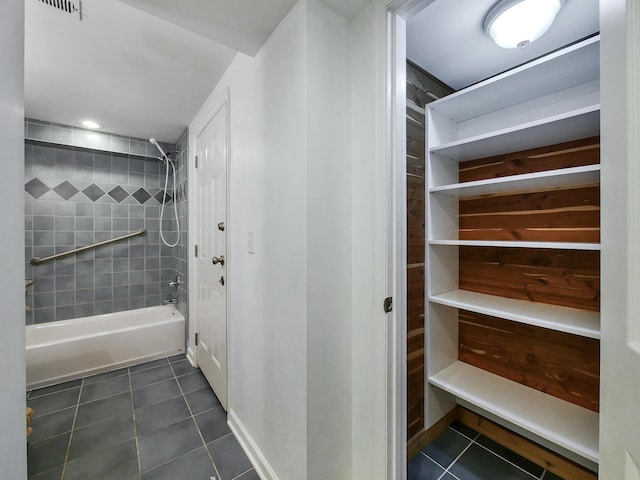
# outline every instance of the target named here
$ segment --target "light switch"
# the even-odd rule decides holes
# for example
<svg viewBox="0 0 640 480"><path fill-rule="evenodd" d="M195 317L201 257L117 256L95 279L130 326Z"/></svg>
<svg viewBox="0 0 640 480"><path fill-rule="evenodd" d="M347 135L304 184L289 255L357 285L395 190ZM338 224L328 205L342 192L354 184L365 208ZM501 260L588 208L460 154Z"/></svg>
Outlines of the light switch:
<svg viewBox="0 0 640 480"><path fill-rule="evenodd" d="M248 231L248 238L247 236L248 244L247 242L248 248L248 253L253 254L255 254L255 231Z"/></svg>

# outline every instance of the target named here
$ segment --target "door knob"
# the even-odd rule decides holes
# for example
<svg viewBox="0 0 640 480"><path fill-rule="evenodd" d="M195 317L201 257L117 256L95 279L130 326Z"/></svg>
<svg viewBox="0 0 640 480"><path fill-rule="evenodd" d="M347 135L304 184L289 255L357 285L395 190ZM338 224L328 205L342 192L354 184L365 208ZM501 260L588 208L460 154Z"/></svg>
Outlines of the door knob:
<svg viewBox="0 0 640 480"><path fill-rule="evenodd" d="M219 257L213 257L212 260L213 265L217 265L219 263L223 266L224 266L225 260L224 256L222 255Z"/></svg>

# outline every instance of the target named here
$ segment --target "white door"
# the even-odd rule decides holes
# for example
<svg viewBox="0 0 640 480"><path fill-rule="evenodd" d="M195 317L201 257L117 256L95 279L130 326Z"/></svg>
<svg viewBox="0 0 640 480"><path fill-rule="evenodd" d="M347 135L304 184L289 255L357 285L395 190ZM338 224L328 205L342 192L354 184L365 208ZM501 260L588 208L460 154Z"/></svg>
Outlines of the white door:
<svg viewBox="0 0 640 480"><path fill-rule="evenodd" d="M197 137L197 156L198 160L197 177L197 209L198 213L197 228L197 241L198 255L196 259L197 319L198 338L197 353L198 364L226 411L227 405L227 311L226 260L227 174L228 138L227 101L221 104L208 124Z"/></svg>
<svg viewBox="0 0 640 480"><path fill-rule="evenodd" d="M636 0L601 0L601 116L601 151L602 293L601 387L600 480L640 480L640 222L640 84L640 3Z"/></svg>

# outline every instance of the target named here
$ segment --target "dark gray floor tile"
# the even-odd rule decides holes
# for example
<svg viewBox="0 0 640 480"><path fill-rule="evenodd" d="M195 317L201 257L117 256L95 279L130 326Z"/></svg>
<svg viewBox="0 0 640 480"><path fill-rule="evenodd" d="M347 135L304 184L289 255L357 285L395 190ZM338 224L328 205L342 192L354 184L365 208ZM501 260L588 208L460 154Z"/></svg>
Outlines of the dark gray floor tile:
<svg viewBox="0 0 640 480"><path fill-rule="evenodd" d="M70 389L40 397L35 398L31 398L27 401L27 405L34 409L36 415L43 415L71 407L75 407L77 405L80 389L80 387L75 387Z"/></svg>
<svg viewBox="0 0 640 480"><path fill-rule="evenodd" d="M100 450L103 450L112 446L124 443L129 440L134 439L135 433L132 415L130 411L129 413L74 430L71 440L71 444L69 454L69 461L74 460Z"/></svg>
<svg viewBox="0 0 640 480"><path fill-rule="evenodd" d="M473 440L480 434L473 429L461 423L462 422L454 421L449 427L453 429L465 436Z"/></svg>
<svg viewBox="0 0 640 480"><path fill-rule="evenodd" d="M46 415L35 415L31 423L33 430L28 442L33 444L53 436L71 431L76 410L75 406Z"/></svg>
<svg viewBox="0 0 640 480"><path fill-rule="evenodd" d="M28 444L27 453L28 475L31 476L46 472L64 464L65 458L69 441L70 433L66 433L40 442L33 445Z"/></svg>
<svg viewBox="0 0 640 480"><path fill-rule="evenodd" d="M186 375L192 373L199 371L198 367L193 367L186 359L182 359L171 363L171 366L176 376Z"/></svg>
<svg viewBox="0 0 640 480"><path fill-rule="evenodd" d="M60 466L39 475L29 476L29 480L60 480L62 475L63 468L64 467Z"/></svg>
<svg viewBox="0 0 640 480"><path fill-rule="evenodd" d="M188 418L180 422L149 433L143 434L138 436L138 445L140 457L140 461L143 473L149 471L201 446L202 442L192 418Z"/></svg>
<svg viewBox="0 0 640 480"><path fill-rule="evenodd" d="M138 435L156 430L184 419L190 417L190 412L182 396L178 396L160 403L150 405L135 410L135 420Z"/></svg>
<svg viewBox="0 0 640 480"><path fill-rule="evenodd" d="M551 472L547 471L546 470L545 476L544 474L543 480L563 480L562 478L558 476Z"/></svg>
<svg viewBox="0 0 640 480"><path fill-rule="evenodd" d="M523 471L505 461L478 445L472 444L465 452L455 464L450 469L451 473L460 478L466 480L532 480L531 476Z"/></svg>
<svg viewBox="0 0 640 480"><path fill-rule="evenodd" d="M130 373L138 372L161 366L165 366L169 364L167 358L163 358L157 360L136 365L130 367Z"/></svg>
<svg viewBox="0 0 640 480"><path fill-rule="evenodd" d="M181 391L175 378L172 378L167 380L136 389L132 391L134 406L135 408L139 408L164 401L177 396L181 396Z"/></svg>
<svg viewBox="0 0 640 480"><path fill-rule="evenodd" d="M199 370L188 375L178 376L178 382L179 382L183 392L186 394L187 393L207 387L210 388L208 383L203 374Z"/></svg>
<svg viewBox="0 0 640 480"><path fill-rule="evenodd" d="M487 448L499 456L521 468L538 478L542 475L544 468L536 464L514 452L502 445L484 436L480 436L475 442Z"/></svg>
<svg viewBox="0 0 640 480"><path fill-rule="evenodd" d="M193 414L196 415L210 409L215 408L220 405L212 390L208 387L186 394L185 396Z"/></svg>
<svg viewBox="0 0 640 480"><path fill-rule="evenodd" d="M130 390L129 377L128 375L124 375L105 379L83 386L80 398L80 403L86 403L110 396L128 391Z"/></svg>
<svg viewBox="0 0 640 480"><path fill-rule="evenodd" d="M186 356L183 352L183 354L173 355L175 356L168 357L168 361L172 363L175 362L183 360L186 360Z"/></svg>
<svg viewBox="0 0 640 480"><path fill-rule="evenodd" d="M458 480L458 479L449 473L447 473L439 480Z"/></svg>
<svg viewBox="0 0 640 480"><path fill-rule="evenodd" d="M79 428L84 426L128 413L132 411L131 392L126 392L121 394L116 395L92 402L80 405L78 411L75 428Z"/></svg>
<svg viewBox="0 0 640 480"><path fill-rule="evenodd" d="M129 370L127 367L107 372L91 376L84 379L84 385L92 384L93 383L102 381L109 378L112 378L124 375L128 375Z"/></svg>
<svg viewBox="0 0 640 480"><path fill-rule="evenodd" d="M123 444L117 445L105 450L99 451L68 463L65 472L64 480L86 480L90 479L109 480L133 480L138 478L138 465L135 440L131 440Z"/></svg>
<svg viewBox="0 0 640 480"><path fill-rule="evenodd" d="M237 480L261 480L259 476L256 471L252 469L239 477L237 477Z"/></svg>
<svg viewBox="0 0 640 480"><path fill-rule="evenodd" d="M220 480L231 480L242 474L252 468L250 461L233 435L228 435L207 445L212 458L220 476Z"/></svg>
<svg viewBox="0 0 640 480"><path fill-rule="evenodd" d="M137 388L159 382L173 377L173 372L168 363L165 365L138 372L131 373L131 380L132 388L136 389Z"/></svg>
<svg viewBox="0 0 640 480"><path fill-rule="evenodd" d="M451 429L447 429L439 437L421 451L426 453L430 458L446 469L460 454L469 444L470 440L455 431Z"/></svg>
<svg viewBox="0 0 640 480"><path fill-rule="evenodd" d="M187 477L195 479L208 479L217 475L209 457L204 447L201 447L170 462L156 468L143 475L143 480L173 480Z"/></svg>
<svg viewBox="0 0 640 480"><path fill-rule="evenodd" d="M77 379L79 380L75 380L37 389L31 391L29 397L31 399L39 397L45 395L58 392L80 386L82 379Z"/></svg>
<svg viewBox="0 0 640 480"><path fill-rule="evenodd" d="M407 465L407 480L438 480L444 471L445 470L421 453L419 453L409 461Z"/></svg>
<svg viewBox="0 0 640 480"><path fill-rule="evenodd" d="M223 408L220 406L207 411L195 416L194 418L204 439L205 443L210 443L232 432L227 424L227 415Z"/></svg>

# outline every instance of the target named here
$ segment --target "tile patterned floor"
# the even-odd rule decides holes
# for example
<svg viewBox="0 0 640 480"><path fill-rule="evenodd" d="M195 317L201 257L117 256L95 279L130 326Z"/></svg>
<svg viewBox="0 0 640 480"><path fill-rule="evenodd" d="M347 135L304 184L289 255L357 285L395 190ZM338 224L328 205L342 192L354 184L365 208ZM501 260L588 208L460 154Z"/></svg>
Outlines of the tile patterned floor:
<svg viewBox="0 0 640 480"><path fill-rule="evenodd" d="M452 425L440 436L409 461L407 480L562 480L561 478L524 458L466 426L456 422Z"/></svg>
<svg viewBox="0 0 640 480"><path fill-rule="evenodd" d="M226 414L198 368L192 368L183 355L147 363L28 392L27 403L36 413L32 423L33 431L28 444L28 474L30 480L172 480L184 478L195 480L260 480L227 424Z"/></svg>

